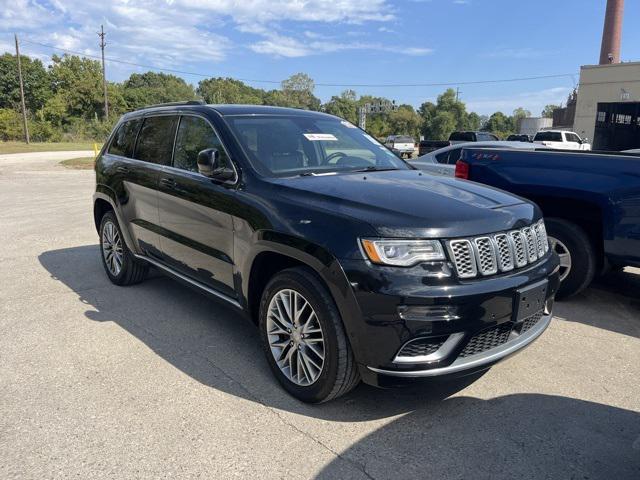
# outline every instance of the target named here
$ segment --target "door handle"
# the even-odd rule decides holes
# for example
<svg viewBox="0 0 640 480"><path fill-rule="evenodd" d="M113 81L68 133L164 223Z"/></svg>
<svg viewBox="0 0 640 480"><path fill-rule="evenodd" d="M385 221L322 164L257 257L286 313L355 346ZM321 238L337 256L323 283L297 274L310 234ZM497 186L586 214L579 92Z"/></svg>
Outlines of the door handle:
<svg viewBox="0 0 640 480"><path fill-rule="evenodd" d="M160 181L161 186L163 186L170 189L175 189L177 186L177 182L172 178L161 178Z"/></svg>
<svg viewBox="0 0 640 480"><path fill-rule="evenodd" d="M129 168L125 166L117 166L116 169L117 172L120 173L126 174L130 172Z"/></svg>

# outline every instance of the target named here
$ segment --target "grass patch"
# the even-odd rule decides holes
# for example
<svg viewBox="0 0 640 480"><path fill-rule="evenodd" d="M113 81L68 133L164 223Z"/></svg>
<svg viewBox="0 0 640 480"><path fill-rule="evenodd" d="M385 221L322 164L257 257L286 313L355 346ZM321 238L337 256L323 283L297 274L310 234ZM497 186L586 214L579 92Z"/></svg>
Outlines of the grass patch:
<svg viewBox="0 0 640 480"><path fill-rule="evenodd" d="M67 168L85 170L89 170L93 169L95 164L94 157L82 157L80 158L76 158L65 160L60 162L60 166L61 165Z"/></svg>
<svg viewBox="0 0 640 480"><path fill-rule="evenodd" d="M93 150L94 146L94 142L35 142L28 144L28 145L22 142L12 141L0 142L0 154L22 153L52 151L66 151L89 150ZM101 148L101 144L98 144L98 148Z"/></svg>

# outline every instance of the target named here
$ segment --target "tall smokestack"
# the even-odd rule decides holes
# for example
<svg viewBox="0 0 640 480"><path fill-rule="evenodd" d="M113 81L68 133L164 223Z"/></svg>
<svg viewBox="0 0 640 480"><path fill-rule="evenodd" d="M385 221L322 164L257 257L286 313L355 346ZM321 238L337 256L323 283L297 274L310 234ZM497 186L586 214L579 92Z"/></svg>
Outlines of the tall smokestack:
<svg viewBox="0 0 640 480"><path fill-rule="evenodd" d="M624 0L607 0L607 4L603 32L599 65L614 63L620 63L620 49L622 29L623 14L624 4Z"/></svg>

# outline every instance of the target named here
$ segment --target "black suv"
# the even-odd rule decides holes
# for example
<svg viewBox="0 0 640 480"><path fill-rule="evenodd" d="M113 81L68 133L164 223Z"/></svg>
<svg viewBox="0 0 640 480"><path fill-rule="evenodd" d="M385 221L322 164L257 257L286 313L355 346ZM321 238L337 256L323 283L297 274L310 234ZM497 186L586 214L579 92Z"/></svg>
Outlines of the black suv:
<svg viewBox="0 0 640 480"><path fill-rule="evenodd" d="M558 259L549 249L539 209L534 204L496 189L452 178L434 177L414 169L365 132L338 117L315 112L263 106L207 105L190 102L148 108L123 115L97 159L94 213L106 275L118 286L141 282L150 265L243 311L258 325L268 363L284 388L302 401L322 402L345 394L361 380L379 386L399 385L410 379L477 372L531 343L550 323L553 298L558 286Z"/></svg>

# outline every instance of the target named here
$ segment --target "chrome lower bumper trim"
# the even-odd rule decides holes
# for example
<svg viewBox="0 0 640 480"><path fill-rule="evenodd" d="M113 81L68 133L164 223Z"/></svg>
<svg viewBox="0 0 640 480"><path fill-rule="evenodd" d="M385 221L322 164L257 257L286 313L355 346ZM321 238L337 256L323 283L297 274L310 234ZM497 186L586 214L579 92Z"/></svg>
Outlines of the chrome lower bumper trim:
<svg viewBox="0 0 640 480"><path fill-rule="evenodd" d="M522 349L531 343L543 333L550 323L553 314L549 314L543 316L538 323L524 334L498 347L479 354L463 358L459 358L450 365L445 367L422 370L403 371L380 369L368 366L368 369L376 373L390 376L401 377L432 377L456 373L490 364L499 360Z"/></svg>

